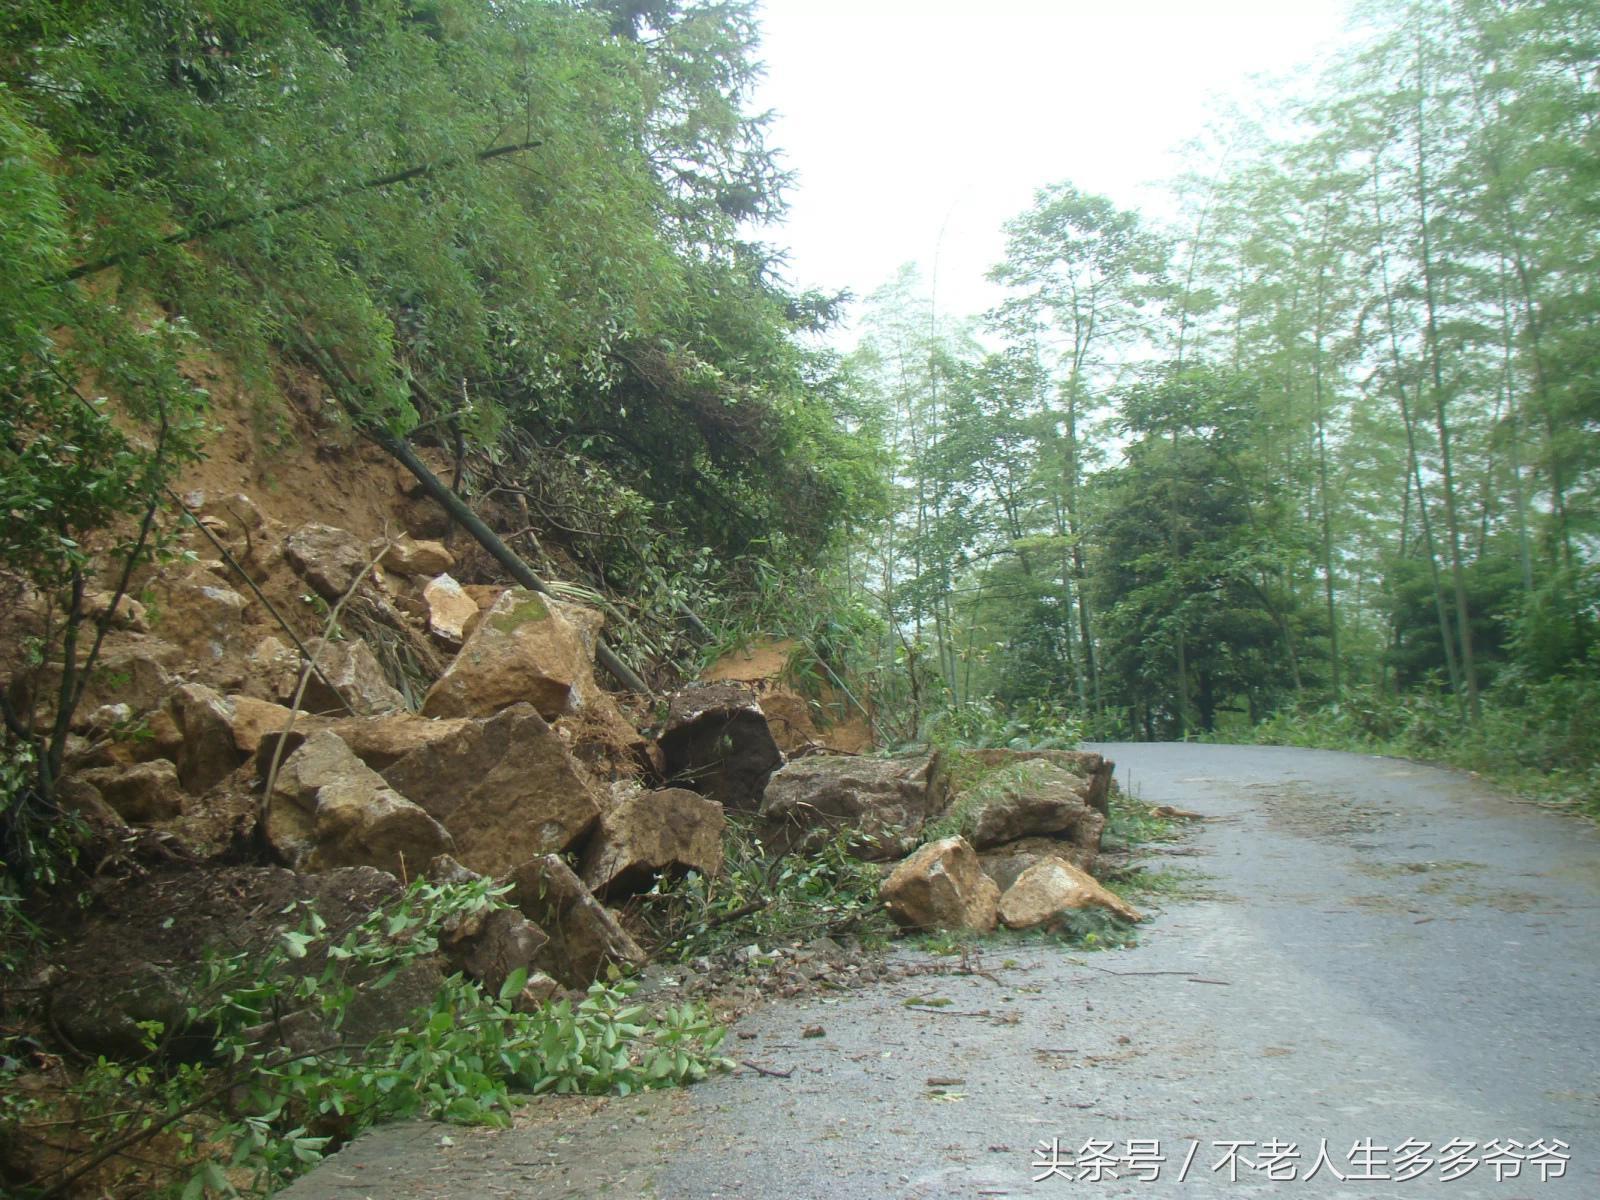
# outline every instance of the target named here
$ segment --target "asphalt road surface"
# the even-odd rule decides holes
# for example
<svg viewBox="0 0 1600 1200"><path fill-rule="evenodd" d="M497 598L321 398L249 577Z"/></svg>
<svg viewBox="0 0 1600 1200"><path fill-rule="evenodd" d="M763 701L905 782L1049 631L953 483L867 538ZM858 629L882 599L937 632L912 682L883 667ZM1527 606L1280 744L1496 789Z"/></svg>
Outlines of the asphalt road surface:
<svg viewBox="0 0 1600 1200"><path fill-rule="evenodd" d="M996 945L965 975L957 960L911 951L894 956L915 973L858 993L770 1005L738 1024L731 1052L788 1078L743 1069L689 1089L610 1102L538 1103L508 1132L413 1124L373 1131L284 1193L291 1200L616 1196L672 1198L1197 1197L1298 1196L1500 1198L1600 1195L1600 833L1581 821L1508 800L1467 776L1392 759L1281 748L1130 744L1099 747L1117 761L1119 781L1146 800L1196 810L1208 817L1151 866L1195 872L1128 949L1082 954L1036 944Z"/></svg>

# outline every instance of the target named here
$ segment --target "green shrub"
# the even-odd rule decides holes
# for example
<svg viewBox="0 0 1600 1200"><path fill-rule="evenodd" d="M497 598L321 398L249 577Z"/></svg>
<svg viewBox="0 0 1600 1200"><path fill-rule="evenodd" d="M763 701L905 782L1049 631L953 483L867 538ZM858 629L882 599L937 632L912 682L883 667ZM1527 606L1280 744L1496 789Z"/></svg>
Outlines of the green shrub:
<svg viewBox="0 0 1600 1200"><path fill-rule="evenodd" d="M146 1023L147 1059L136 1062L97 1061L72 1093L47 1103L39 1090L13 1087L21 1060L0 1055L0 1129L54 1119L52 1111L69 1111L90 1140L74 1170L111 1151L132 1152L159 1136L175 1137L181 1148L173 1165L184 1200L211 1195L264 1194L317 1161L333 1145L378 1122L417 1117L473 1124L504 1125L519 1093L619 1094L687 1083L732 1064L716 1053L724 1033L699 1005L685 1004L655 1015L628 1000L635 986L626 981L595 982L581 1000L562 999L527 1013L515 1007L527 977L520 969L495 994L457 973L446 979L430 1003L405 1024L364 1045L340 1041L344 1020L360 988L384 989L410 964L437 952L439 931L447 919L502 904L487 881L448 885L414 884L397 901L336 941L313 910L267 953L212 953L201 966L182 1031ZM325 1043L307 1051L276 1045L262 1032L297 1011L313 1013ZM173 1064L164 1052L174 1037L195 1030L208 1030L212 1045L202 1061ZM295 960L322 964L307 974L288 969ZM35 1181L47 1187L61 1184L60 1176Z"/></svg>
<svg viewBox="0 0 1600 1200"><path fill-rule="evenodd" d="M1075 749L1083 739L1083 726L1077 716L1045 700L1033 699L1008 705L992 696L941 709L929 718L927 727L930 744L943 749L972 748L1000 748L1020 750Z"/></svg>
<svg viewBox="0 0 1600 1200"><path fill-rule="evenodd" d="M893 931L878 896L879 872L851 853L849 831L841 831L820 848L808 853L771 857L747 821L730 814L722 873L712 880L693 872L677 880L661 880L643 900L642 913L654 928L665 953L684 959L711 954L751 942L788 943L850 933L869 939L888 936Z"/></svg>
<svg viewBox="0 0 1600 1200"><path fill-rule="evenodd" d="M1517 667L1507 668L1482 697L1482 720L1475 726L1465 719L1455 699L1438 688L1392 697L1366 689L1352 689L1340 704L1307 705L1281 711L1248 731L1248 740L1260 744L1282 744L1386 754L1436 761L1476 771L1521 794L1600 818L1600 664L1590 663L1568 674L1533 680Z"/></svg>

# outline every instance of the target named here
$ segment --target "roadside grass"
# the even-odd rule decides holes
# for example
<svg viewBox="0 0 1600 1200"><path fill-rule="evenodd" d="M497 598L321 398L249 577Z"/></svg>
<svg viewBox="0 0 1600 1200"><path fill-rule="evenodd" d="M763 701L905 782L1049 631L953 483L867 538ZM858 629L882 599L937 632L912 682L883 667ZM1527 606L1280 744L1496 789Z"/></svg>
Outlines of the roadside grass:
<svg viewBox="0 0 1600 1200"><path fill-rule="evenodd" d="M775 856L763 845L750 818L729 813L722 872L712 880L692 872L679 879L661 879L651 891L636 901L633 908L651 930L653 955L660 961L682 962L701 956L715 956L756 942L766 946L806 942L822 937L854 937L865 947L885 946L896 931L878 897L880 870L852 854L850 832L845 829L814 852Z"/></svg>
<svg viewBox="0 0 1600 1200"><path fill-rule="evenodd" d="M1484 695L1482 720L1475 726L1464 718L1449 696L1427 691L1398 699L1376 696L1368 689L1352 690L1342 703L1283 710L1254 726L1234 724L1202 739L1211 742L1283 745L1391 756L1466 770L1528 801L1600 822L1600 702L1600 682L1588 677L1560 678L1533 684L1510 681L1498 684Z"/></svg>
<svg viewBox="0 0 1600 1200"><path fill-rule="evenodd" d="M1133 866L1120 871L1108 873L1099 880L1107 889L1136 906L1158 906L1164 901L1200 898L1207 894L1204 883L1213 878L1206 873L1188 868L1149 868L1141 866Z"/></svg>

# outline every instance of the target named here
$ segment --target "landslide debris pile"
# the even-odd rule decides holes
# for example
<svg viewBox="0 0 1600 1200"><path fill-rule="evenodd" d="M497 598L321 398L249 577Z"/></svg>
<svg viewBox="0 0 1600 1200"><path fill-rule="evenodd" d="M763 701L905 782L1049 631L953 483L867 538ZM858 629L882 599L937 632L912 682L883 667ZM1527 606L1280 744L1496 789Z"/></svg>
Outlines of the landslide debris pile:
<svg viewBox="0 0 1600 1200"><path fill-rule="evenodd" d="M331 929L354 928L397 898L408 881L495 880L509 905L459 920L398 985L363 994L346 1019L345 1037L396 1025L434 994L447 971L463 971L495 994L517 976L523 1012L650 963L652 926L639 915L665 879L719 877L731 818L774 859L839 849L881 870L881 902L900 926L925 929L1045 926L1086 905L1139 915L1094 881L1112 766L1092 752L979 750L878 757L832 751L800 696L769 681L695 683L662 700L616 695L596 683L595 651L605 621L597 610L519 588L458 582L456 557L440 542L403 536L372 543L323 522L284 528L243 495L186 497L209 537L190 531L192 556L149 570L119 607L74 729L59 795L111 844L134 848L92 885L85 910L62 924L66 948L32 978L53 1033L69 1054L136 1060L147 1053L150 1023L182 1027L204 956L218 947L249 955L279 944L310 906ZM823 936L803 946L747 947L777 991L874 977ZM306 1013L283 1013L263 1044L303 1046L320 1032ZM206 1030L187 1038L203 1054Z"/></svg>

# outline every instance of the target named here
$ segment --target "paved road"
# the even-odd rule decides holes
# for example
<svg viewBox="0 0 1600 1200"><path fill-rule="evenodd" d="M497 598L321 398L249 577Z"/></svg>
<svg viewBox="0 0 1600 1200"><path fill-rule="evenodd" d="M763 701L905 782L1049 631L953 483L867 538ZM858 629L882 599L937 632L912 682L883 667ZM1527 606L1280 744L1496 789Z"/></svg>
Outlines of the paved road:
<svg viewBox="0 0 1600 1200"><path fill-rule="evenodd" d="M1425 1193L1458 1199L1600 1195L1600 834L1577 821L1506 800L1467 777L1390 759L1277 748L1114 744L1121 782L1150 802L1175 804L1208 814L1169 863L1206 872L1198 895L1169 902L1134 949L1078 956L1030 945L987 951L988 974L914 976L855 995L772 1006L739 1023L738 1056L794 1074L786 1080L744 1071L678 1093L546 1109L504 1134L416 1125L377 1130L286 1192L289 1199L653 1196L674 1200L1022 1196L1246 1197L1272 1193L1374 1200ZM951 961L909 953L898 957L918 970ZM1097 1172L1092 1139L1106 1158L1133 1158ZM1541 1173L1530 1143L1554 1149ZM1408 1138L1432 1148L1402 1158ZM914 996L948 1005L907 1007ZM799 1036L819 1023L825 1038Z"/></svg>

